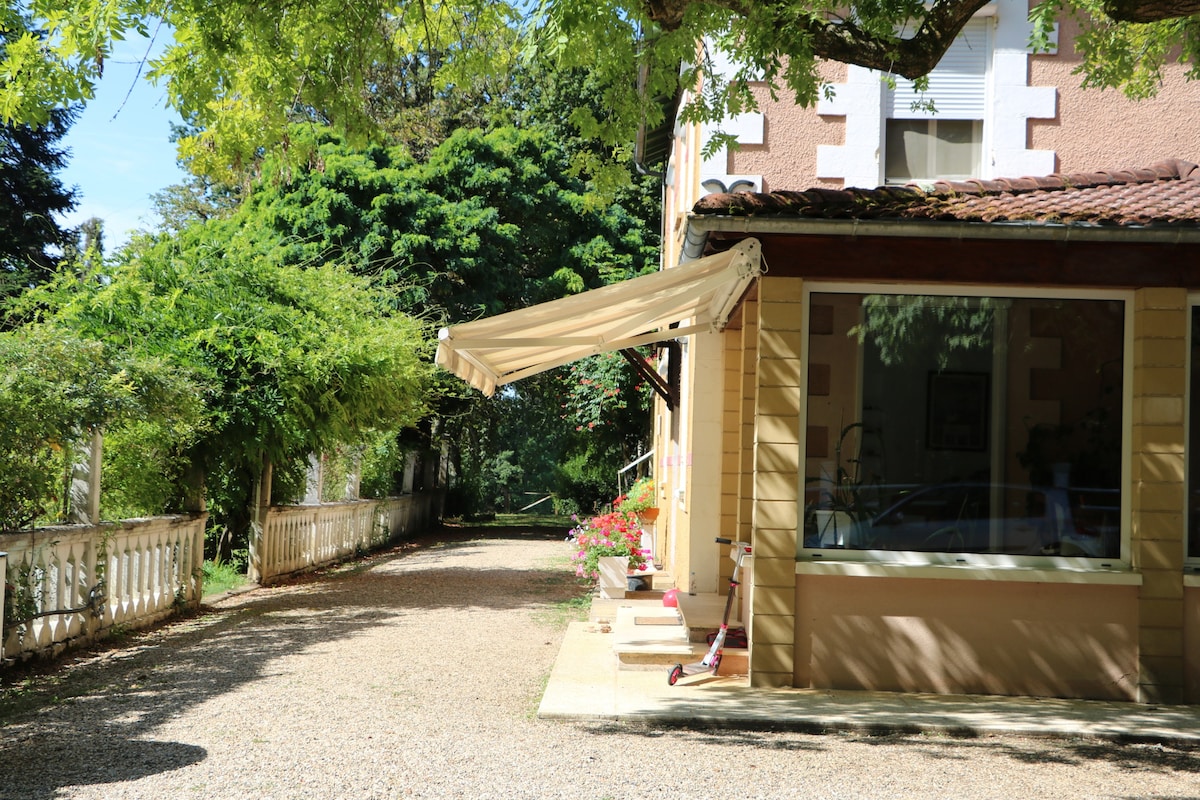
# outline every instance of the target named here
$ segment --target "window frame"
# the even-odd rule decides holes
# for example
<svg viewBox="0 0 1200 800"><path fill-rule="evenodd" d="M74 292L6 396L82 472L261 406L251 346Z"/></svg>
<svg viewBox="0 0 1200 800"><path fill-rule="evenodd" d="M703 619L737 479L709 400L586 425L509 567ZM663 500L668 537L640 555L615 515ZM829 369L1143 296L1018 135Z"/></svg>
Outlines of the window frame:
<svg viewBox="0 0 1200 800"><path fill-rule="evenodd" d="M1025 555L814 548L804 546L805 469L801 468L797 477L797 498L796 555L798 572L820 571L863 570L860 574L873 574L875 566L886 573L896 567L917 568L911 575L919 578L931 568L950 568L959 573L964 569L979 571L979 577L993 577L997 571L1028 570L1047 577L1057 573L1094 573L1098 575L1130 571L1132 503L1131 478L1133 390L1133 340L1134 294L1133 290L1039 288L1007 286L984 286L960 284L870 283L806 280L802 292L802 321L800 386L809 387L811 302L814 294L868 294L1006 298L1121 301L1124 308L1124 329L1122 333L1121 446L1120 486L1121 490L1120 545L1119 558L1102 558L1048 555ZM799 459L802 466L806 460L809 395L806 388L802 392L799 427Z"/></svg>
<svg viewBox="0 0 1200 800"><path fill-rule="evenodd" d="M1184 493L1182 514L1184 519L1183 541L1184 573L1200 573L1200 553L1189 553L1190 532L1190 498L1193 473L1192 455L1189 446L1193 424L1200 424L1200 420L1193 420L1191 412L1193 400L1191 393L1191 384L1193 372L1192 350L1196 344L1193 340L1193 315L1200 312L1200 293L1189 293L1186 300L1187 322L1185 374L1184 437ZM1196 478L1200 480L1200 470L1196 470Z"/></svg>

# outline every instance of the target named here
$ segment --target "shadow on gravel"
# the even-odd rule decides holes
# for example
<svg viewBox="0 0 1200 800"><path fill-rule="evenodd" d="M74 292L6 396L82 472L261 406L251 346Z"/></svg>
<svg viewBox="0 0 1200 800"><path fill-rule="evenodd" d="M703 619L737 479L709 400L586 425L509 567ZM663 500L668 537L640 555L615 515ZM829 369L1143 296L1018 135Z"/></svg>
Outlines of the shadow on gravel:
<svg viewBox="0 0 1200 800"><path fill-rule="evenodd" d="M480 606L495 610L545 606L578 596L580 588L565 565L542 568L521 562L508 569L475 569L439 565L440 558L494 541L548 540L561 538L557 531L491 529L446 530L280 585L251 591L194 616L151 631L110 639L98 648L50 665L0 672L0 800L54 800L65 787L116 783L181 768L206 759L206 749L188 744L153 740L156 728L190 708L270 674L272 661L301 650L347 638L393 619L431 608Z"/></svg>
<svg viewBox="0 0 1200 800"><path fill-rule="evenodd" d="M672 724L668 727L646 724L600 723L586 726L590 735L640 735L648 739L669 737L702 745L719 744L768 751L818 751L836 748L839 742L852 742L885 747L909 747L931 761L972 761L983 755L992 757L999 756L1025 764L1076 766L1107 762L1124 771L1181 775L1200 773L1200 748L1185 745L1010 735L979 735L961 736L944 733L853 732L844 730L802 730L774 728L768 724L756 729L709 725L698 721L693 725ZM1153 795L1123 797L1118 800L1198 800L1200 791L1169 796Z"/></svg>

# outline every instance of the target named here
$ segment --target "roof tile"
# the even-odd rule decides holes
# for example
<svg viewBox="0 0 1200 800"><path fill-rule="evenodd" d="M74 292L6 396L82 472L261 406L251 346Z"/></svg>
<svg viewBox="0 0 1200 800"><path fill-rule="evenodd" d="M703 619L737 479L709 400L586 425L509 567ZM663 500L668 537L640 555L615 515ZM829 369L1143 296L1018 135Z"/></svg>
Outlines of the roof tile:
<svg viewBox="0 0 1200 800"><path fill-rule="evenodd" d="M1152 226L1200 226L1200 165L1172 158L1141 168L983 180L937 181L928 191L916 185L879 187L875 189L832 189L817 187L802 191L759 193L711 194L701 199L692 210L697 214L740 216L791 216L812 218L883 219L996 222L1018 221L1039 224L1092 225L1139 227Z"/></svg>

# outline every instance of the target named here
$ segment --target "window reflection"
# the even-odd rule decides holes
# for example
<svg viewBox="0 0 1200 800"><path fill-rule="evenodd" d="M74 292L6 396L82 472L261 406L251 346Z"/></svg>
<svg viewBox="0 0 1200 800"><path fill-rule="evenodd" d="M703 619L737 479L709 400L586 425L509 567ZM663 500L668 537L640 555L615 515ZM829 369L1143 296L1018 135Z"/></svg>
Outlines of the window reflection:
<svg viewBox="0 0 1200 800"><path fill-rule="evenodd" d="M808 548L1119 558L1124 305L1121 300L1096 300L813 293L809 313L809 366L804 543Z"/></svg>

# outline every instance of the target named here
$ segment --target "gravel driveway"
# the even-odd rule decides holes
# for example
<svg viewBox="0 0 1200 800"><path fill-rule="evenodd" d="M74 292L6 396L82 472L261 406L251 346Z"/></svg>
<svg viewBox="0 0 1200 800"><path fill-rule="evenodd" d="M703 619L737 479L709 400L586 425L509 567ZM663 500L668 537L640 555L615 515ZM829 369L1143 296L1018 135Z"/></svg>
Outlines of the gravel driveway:
<svg viewBox="0 0 1200 800"><path fill-rule="evenodd" d="M606 724L539 721L533 714L565 629L564 606L577 592L559 533L478 530L467 536L452 531L279 587L260 589L220 602L208 612L72 660L56 670L16 682L9 673L0 703L0 799L45 800L52 798L238 799L345 798L670 798L1200 798L1200 751L1154 745L996 737L885 736L653 729Z"/></svg>

